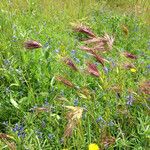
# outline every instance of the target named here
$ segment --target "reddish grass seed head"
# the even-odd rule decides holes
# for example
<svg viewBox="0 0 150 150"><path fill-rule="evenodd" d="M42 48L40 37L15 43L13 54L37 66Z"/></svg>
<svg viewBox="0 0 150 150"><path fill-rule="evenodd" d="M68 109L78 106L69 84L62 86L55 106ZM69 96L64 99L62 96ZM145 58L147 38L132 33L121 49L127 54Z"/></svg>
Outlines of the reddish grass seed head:
<svg viewBox="0 0 150 150"><path fill-rule="evenodd" d="M100 76L99 72L96 65L95 64L87 63L88 67L87 70L90 74L95 76L98 77Z"/></svg>
<svg viewBox="0 0 150 150"><path fill-rule="evenodd" d="M76 24L78 25L73 25L73 30L76 32L84 33L90 37L96 37L96 35L92 32L90 28L82 24Z"/></svg>
<svg viewBox="0 0 150 150"><path fill-rule="evenodd" d="M125 57L132 59L137 59L137 56L128 52L125 52L123 53Z"/></svg>
<svg viewBox="0 0 150 150"><path fill-rule="evenodd" d="M75 65L71 59L69 58L65 58L64 61L69 67L76 71L78 71L77 67Z"/></svg>
<svg viewBox="0 0 150 150"><path fill-rule="evenodd" d="M63 84L73 88L74 86L74 84L70 81L66 79L61 76L57 76L56 78L58 81L63 83Z"/></svg>
<svg viewBox="0 0 150 150"><path fill-rule="evenodd" d="M29 41L24 42L24 47L27 49L35 49L43 47L42 46L39 42L31 40L27 40Z"/></svg>

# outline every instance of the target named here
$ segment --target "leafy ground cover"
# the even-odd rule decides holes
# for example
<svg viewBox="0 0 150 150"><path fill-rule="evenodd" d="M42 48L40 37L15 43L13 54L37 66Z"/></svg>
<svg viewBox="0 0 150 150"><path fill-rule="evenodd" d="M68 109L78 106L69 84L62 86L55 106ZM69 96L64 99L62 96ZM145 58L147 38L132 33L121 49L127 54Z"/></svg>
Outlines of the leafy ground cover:
<svg viewBox="0 0 150 150"><path fill-rule="evenodd" d="M147 16L147 2L139 3L135 1L125 3L123 0L114 4L110 1L105 1L101 2L93 0L81 1L35 1L33 0L20 2L16 0L10 1L6 1L2 0L0 4L0 115L0 145L1 149L24 149L61 150L59 149L79 150L94 149L127 149L146 150L150 148L150 119L149 115L150 109L150 83L149 79L150 67L150 51L149 30ZM42 47L35 49L28 49L28 42L24 46L24 41L34 40L41 43ZM140 6L146 15L140 12ZM125 10L120 10L122 4ZM131 12L131 7L136 9ZM94 42L98 40L98 45Z"/></svg>

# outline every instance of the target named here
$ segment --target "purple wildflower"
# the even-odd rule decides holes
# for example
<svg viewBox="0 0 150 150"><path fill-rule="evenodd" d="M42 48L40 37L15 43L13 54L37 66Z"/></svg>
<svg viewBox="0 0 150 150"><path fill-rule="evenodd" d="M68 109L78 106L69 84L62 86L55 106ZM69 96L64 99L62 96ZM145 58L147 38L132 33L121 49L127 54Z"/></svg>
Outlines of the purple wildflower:
<svg viewBox="0 0 150 150"><path fill-rule="evenodd" d="M101 117L103 116L101 116L96 119L97 124L99 122L106 123L106 121Z"/></svg>
<svg viewBox="0 0 150 150"><path fill-rule="evenodd" d="M74 106L78 106L79 100L78 102L78 98L74 100Z"/></svg>
<svg viewBox="0 0 150 150"><path fill-rule="evenodd" d="M16 132L18 136L19 137L24 138L25 136L24 126L20 124L16 123L14 127L13 129L12 127L13 132Z"/></svg>
<svg viewBox="0 0 150 150"><path fill-rule="evenodd" d="M98 62L94 62L94 63L97 67L99 63Z"/></svg>
<svg viewBox="0 0 150 150"><path fill-rule="evenodd" d="M61 138L60 141L61 144L65 143L64 142L64 138Z"/></svg>
<svg viewBox="0 0 150 150"><path fill-rule="evenodd" d="M148 65L147 68L148 69L150 70L150 65Z"/></svg>
<svg viewBox="0 0 150 150"><path fill-rule="evenodd" d="M6 59L4 59L3 62L5 66L9 66L11 64L10 60Z"/></svg>
<svg viewBox="0 0 150 150"><path fill-rule="evenodd" d="M12 41L15 42L17 41L17 38L14 34L12 37Z"/></svg>
<svg viewBox="0 0 150 150"><path fill-rule="evenodd" d="M54 52L58 54L60 51L61 50L58 49L54 50Z"/></svg>
<svg viewBox="0 0 150 150"><path fill-rule="evenodd" d="M107 67L104 66L103 69L106 75L107 73L108 75L108 71L109 71Z"/></svg>
<svg viewBox="0 0 150 150"><path fill-rule="evenodd" d="M43 138L43 133L38 130L34 132L37 134L38 138L41 138L39 139Z"/></svg>
<svg viewBox="0 0 150 150"><path fill-rule="evenodd" d="M42 128L45 128L46 127L46 123L43 119L41 123Z"/></svg>
<svg viewBox="0 0 150 150"><path fill-rule="evenodd" d="M148 41L148 48L150 51L150 41Z"/></svg>
<svg viewBox="0 0 150 150"><path fill-rule="evenodd" d="M18 137L25 138L25 133L23 132L18 132L17 136L18 134Z"/></svg>
<svg viewBox="0 0 150 150"><path fill-rule="evenodd" d="M114 126L114 122L112 121L111 120L108 124L108 126Z"/></svg>
<svg viewBox="0 0 150 150"><path fill-rule="evenodd" d="M49 102L47 100L47 98L46 98L43 106L49 106Z"/></svg>
<svg viewBox="0 0 150 150"><path fill-rule="evenodd" d="M64 90L61 90L60 92L61 96L64 96Z"/></svg>
<svg viewBox="0 0 150 150"><path fill-rule="evenodd" d="M78 58L74 57L73 59L78 63L80 63L80 60Z"/></svg>
<svg viewBox="0 0 150 150"><path fill-rule="evenodd" d="M134 100L134 98L132 94L130 93L127 97L127 103L125 104L132 106L132 104Z"/></svg>
<svg viewBox="0 0 150 150"><path fill-rule="evenodd" d="M73 56L76 54L76 50L72 50L71 53L72 57Z"/></svg>
<svg viewBox="0 0 150 150"><path fill-rule="evenodd" d="M54 138L54 134L50 134L49 132L48 136L48 139L52 140Z"/></svg>

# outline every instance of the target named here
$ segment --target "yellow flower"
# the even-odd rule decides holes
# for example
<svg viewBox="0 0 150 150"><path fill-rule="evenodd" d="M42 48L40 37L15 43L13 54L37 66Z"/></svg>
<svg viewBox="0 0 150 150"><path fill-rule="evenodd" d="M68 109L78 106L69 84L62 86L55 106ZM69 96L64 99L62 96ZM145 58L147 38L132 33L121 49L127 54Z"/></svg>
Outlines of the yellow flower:
<svg viewBox="0 0 150 150"><path fill-rule="evenodd" d="M98 145L93 143L94 144L89 144L89 150L99 150L99 149Z"/></svg>
<svg viewBox="0 0 150 150"><path fill-rule="evenodd" d="M132 68L129 70L134 73L137 71L136 69Z"/></svg>

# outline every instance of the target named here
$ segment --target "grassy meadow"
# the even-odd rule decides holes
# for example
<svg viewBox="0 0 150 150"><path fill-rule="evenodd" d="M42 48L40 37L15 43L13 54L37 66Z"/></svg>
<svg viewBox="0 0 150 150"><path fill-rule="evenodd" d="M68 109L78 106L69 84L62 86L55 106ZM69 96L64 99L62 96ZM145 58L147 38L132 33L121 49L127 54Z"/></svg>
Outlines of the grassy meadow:
<svg viewBox="0 0 150 150"><path fill-rule="evenodd" d="M149 8L150 4L149 0L116 0L118 1L107 0L24 0L20 2L19 0L1 0L0 3L0 150L98 150L102 150L106 149L111 150L146 150L150 149L150 35L149 37L150 30L149 25L150 12ZM88 42L96 39L106 41L104 51L96 50L97 55L93 54L91 50L93 43L90 49L87 48ZM24 41L33 40L41 43L42 47L31 50L24 46ZM75 26L81 24L94 34L92 35L81 33L78 29L74 30Z"/></svg>

